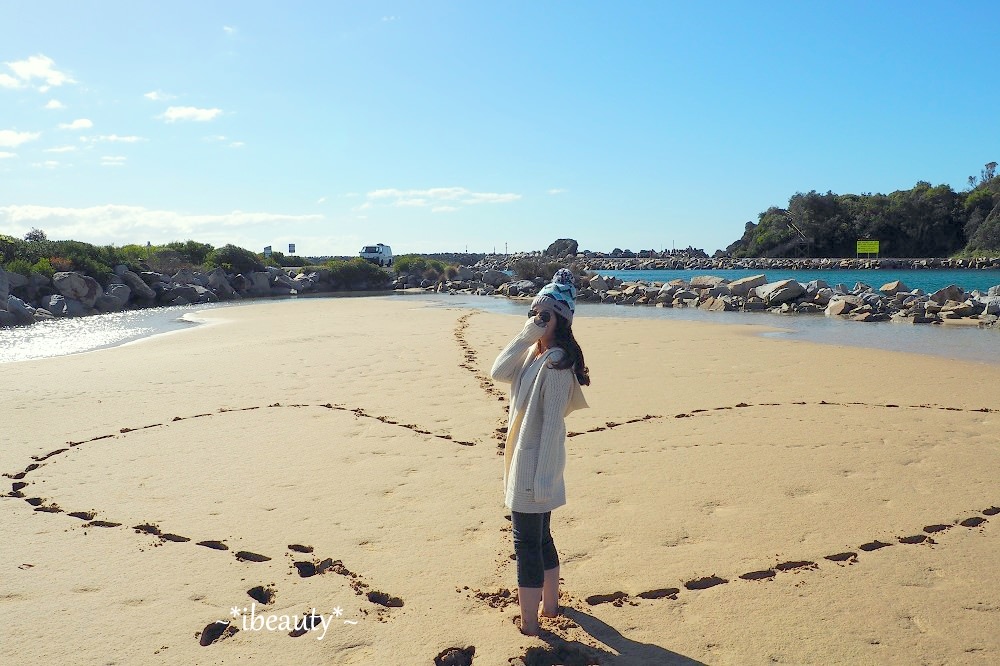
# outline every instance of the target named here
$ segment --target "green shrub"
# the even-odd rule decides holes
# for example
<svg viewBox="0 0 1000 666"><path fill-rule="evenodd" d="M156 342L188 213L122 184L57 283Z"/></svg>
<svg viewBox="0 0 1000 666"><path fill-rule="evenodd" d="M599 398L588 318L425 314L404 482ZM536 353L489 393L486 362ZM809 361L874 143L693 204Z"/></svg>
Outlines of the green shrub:
<svg viewBox="0 0 1000 666"><path fill-rule="evenodd" d="M38 273L50 278L54 275L55 269L48 258L41 258L31 266L31 270L36 273Z"/></svg>
<svg viewBox="0 0 1000 666"><path fill-rule="evenodd" d="M348 260L331 260L324 266L331 271L331 281L335 288L351 290L356 289L382 289L387 287L390 279L389 274L377 266L360 258L356 258Z"/></svg>
<svg viewBox="0 0 1000 666"><path fill-rule="evenodd" d="M512 266L514 274L518 279L525 279L532 280L537 277L541 277L547 281L551 279L555 272L561 268L566 267L560 262L547 260L536 257L525 257L515 261Z"/></svg>
<svg viewBox="0 0 1000 666"><path fill-rule="evenodd" d="M205 267L220 267L229 272L246 273L257 271L262 271L264 267L257 255L249 250L228 244L210 252L205 259Z"/></svg>
<svg viewBox="0 0 1000 666"><path fill-rule="evenodd" d="M408 254L395 257L393 263L393 267L397 274L403 275L414 274L421 274L429 267L427 259L421 256L413 254Z"/></svg>
<svg viewBox="0 0 1000 666"><path fill-rule="evenodd" d="M26 259L18 258L11 261L7 262L4 268L7 272L16 273L26 277L31 275L32 271L32 266Z"/></svg>
<svg viewBox="0 0 1000 666"><path fill-rule="evenodd" d="M212 245L191 240L187 240L182 242L176 241L165 244L163 248L176 252L182 260L193 266L202 266L205 262L207 257L214 249Z"/></svg>

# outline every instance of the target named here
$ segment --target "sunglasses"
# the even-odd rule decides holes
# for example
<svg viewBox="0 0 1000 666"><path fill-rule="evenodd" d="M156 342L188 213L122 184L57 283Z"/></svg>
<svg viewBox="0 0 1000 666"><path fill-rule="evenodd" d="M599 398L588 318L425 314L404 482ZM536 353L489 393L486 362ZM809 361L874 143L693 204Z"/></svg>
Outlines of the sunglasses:
<svg viewBox="0 0 1000 666"><path fill-rule="evenodd" d="M532 309L528 311L528 317L540 316L541 320L546 323L550 320L551 316L551 312L546 310L539 311Z"/></svg>

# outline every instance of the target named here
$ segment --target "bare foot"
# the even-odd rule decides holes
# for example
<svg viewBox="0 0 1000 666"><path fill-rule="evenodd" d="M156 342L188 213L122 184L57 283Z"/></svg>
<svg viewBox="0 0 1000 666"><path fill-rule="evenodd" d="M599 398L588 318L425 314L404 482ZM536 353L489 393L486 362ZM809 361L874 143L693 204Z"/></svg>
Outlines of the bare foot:
<svg viewBox="0 0 1000 666"><path fill-rule="evenodd" d="M533 627L527 627L523 621L522 623L520 616L516 616L513 621L523 635L530 636L539 636L541 631L537 621L535 622Z"/></svg>
<svg viewBox="0 0 1000 666"><path fill-rule="evenodd" d="M522 627L524 626L519 626L519 630L523 635L536 637L539 636L540 628L536 625L533 629Z"/></svg>
<svg viewBox="0 0 1000 666"><path fill-rule="evenodd" d="M555 610L551 611L548 611L543 608L541 612L541 615L548 618L554 618L559 616L561 612L561 607L557 606Z"/></svg>

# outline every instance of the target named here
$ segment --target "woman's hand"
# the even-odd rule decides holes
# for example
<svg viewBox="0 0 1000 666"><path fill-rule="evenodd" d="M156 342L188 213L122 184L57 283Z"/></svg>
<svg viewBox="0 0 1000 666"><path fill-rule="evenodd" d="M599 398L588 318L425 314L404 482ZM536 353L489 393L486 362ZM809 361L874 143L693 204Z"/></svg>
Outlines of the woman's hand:
<svg viewBox="0 0 1000 666"><path fill-rule="evenodd" d="M546 333L555 328L556 322L555 315L548 310L542 310L538 311L534 310L529 310L528 315L536 325L541 328L544 328Z"/></svg>

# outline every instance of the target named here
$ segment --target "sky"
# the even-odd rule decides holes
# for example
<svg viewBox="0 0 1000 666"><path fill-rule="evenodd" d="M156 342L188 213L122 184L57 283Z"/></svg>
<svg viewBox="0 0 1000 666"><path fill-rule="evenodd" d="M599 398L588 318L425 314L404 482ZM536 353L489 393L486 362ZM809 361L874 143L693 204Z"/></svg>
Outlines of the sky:
<svg viewBox="0 0 1000 666"><path fill-rule="evenodd" d="M19 236L39 227L51 238L119 245L184 240L283 250L292 242L301 256L356 255L364 244L385 243L395 252L508 252L541 250L557 238L575 238L583 250L701 248L711 253L739 239L747 222L798 192L892 192L924 180L962 190L987 162L1000 160L1000 86L996 86L1000 4L994 1L686 2L493 1L343 2L0 0L0 234Z"/></svg>

